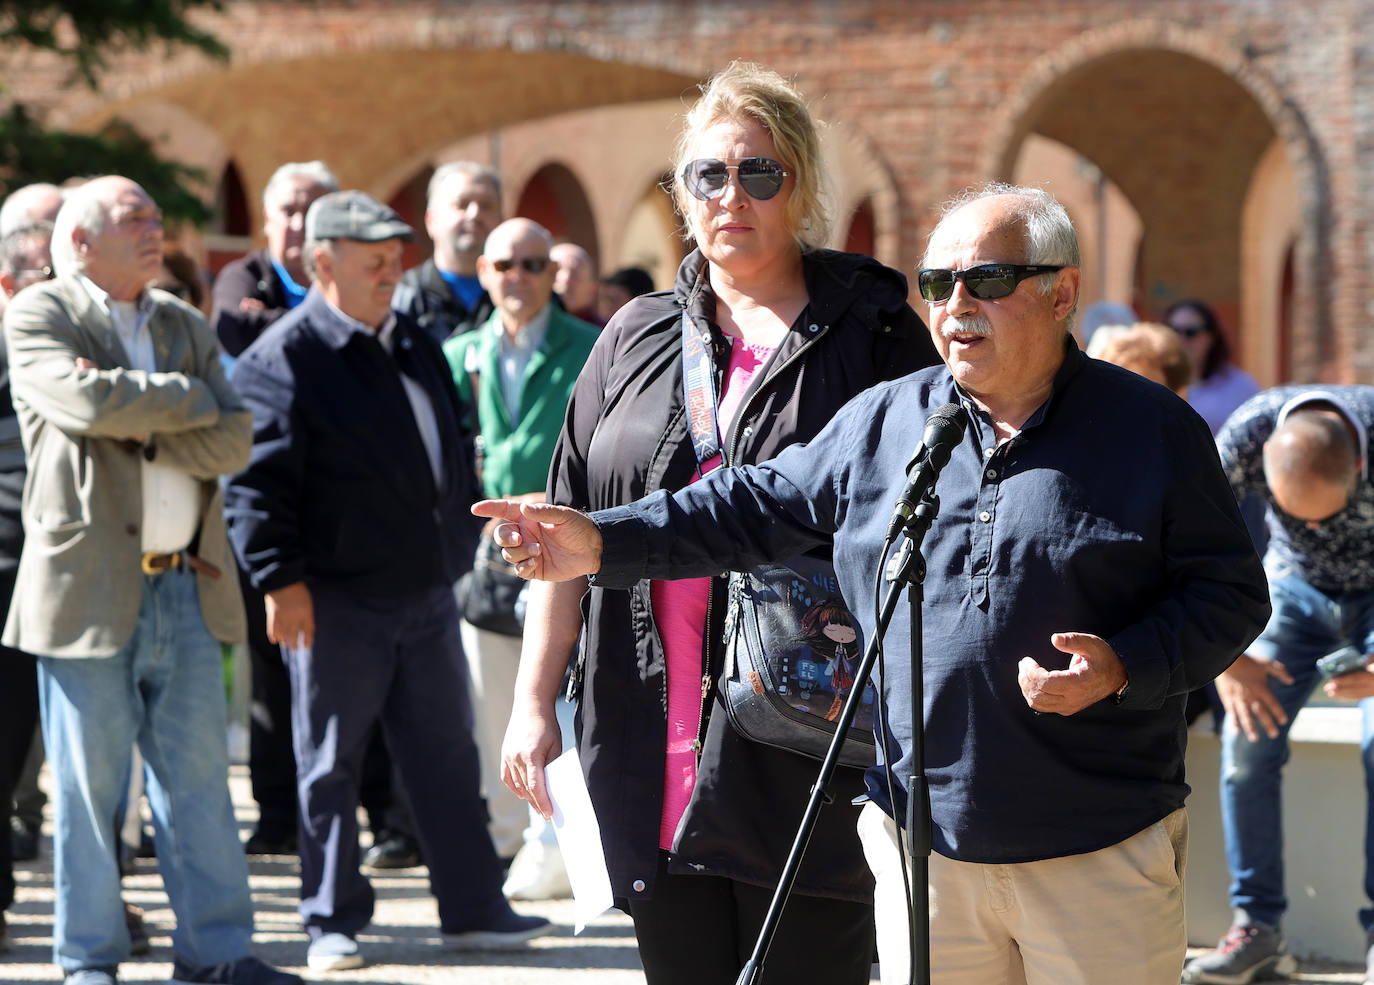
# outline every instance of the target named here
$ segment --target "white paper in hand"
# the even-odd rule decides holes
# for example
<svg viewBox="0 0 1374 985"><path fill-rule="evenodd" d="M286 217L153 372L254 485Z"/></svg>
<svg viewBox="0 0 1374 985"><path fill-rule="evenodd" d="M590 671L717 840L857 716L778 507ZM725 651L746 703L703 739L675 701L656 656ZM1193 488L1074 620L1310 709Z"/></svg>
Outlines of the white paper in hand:
<svg viewBox="0 0 1374 985"><path fill-rule="evenodd" d="M546 765L545 776L549 798L553 806L553 823L560 850L573 892L575 907L575 934L579 934L586 925L613 905L613 898L598 825L576 751L573 747Z"/></svg>

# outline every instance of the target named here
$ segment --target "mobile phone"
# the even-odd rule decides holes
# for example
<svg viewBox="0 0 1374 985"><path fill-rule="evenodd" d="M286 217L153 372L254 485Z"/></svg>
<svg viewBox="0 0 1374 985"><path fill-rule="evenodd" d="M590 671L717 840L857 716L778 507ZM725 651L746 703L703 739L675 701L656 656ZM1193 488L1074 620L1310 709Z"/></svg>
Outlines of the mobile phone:
<svg viewBox="0 0 1374 985"><path fill-rule="evenodd" d="M1365 668L1366 662L1366 656L1352 646L1344 646L1320 658L1316 664L1318 671L1327 679Z"/></svg>

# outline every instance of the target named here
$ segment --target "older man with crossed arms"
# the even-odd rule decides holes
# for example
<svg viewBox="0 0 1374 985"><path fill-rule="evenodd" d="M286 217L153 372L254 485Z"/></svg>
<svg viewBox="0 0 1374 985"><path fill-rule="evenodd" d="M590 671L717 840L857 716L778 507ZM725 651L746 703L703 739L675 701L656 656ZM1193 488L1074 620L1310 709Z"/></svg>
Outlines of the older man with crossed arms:
<svg viewBox="0 0 1374 985"><path fill-rule="evenodd" d="M1183 709L1187 691L1222 671L1261 629L1269 610L1263 575L1204 422L1172 392L1119 368L1084 357L1069 334L1079 286L1078 245L1065 211L1043 190L994 185L954 202L933 231L917 284L930 306L931 332L946 364L867 391L848 404L817 438L759 466L719 470L691 487L588 516L561 507L494 500L474 508L479 515L505 518L494 534L522 575L555 581L590 573L606 587L627 586L644 577L692 577L790 556L832 541L842 589L872 638L872 585L884 535L911 458L913 425L950 402L964 407L971 421L940 479L941 512L925 539L925 727L935 852L930 861L932 979L942 984L1167 985L1177 982L1185 951L1181 880L1186 842ZM896 803L889 801L880 766L873 771L858 830L875 877L883 982L907 982L908 953L895 819L905 819L906 779L913 772L909 672L904 660L888 660L885 700L890 728L883 745L896 775ZM911 622L900 605L886 640L889 655L907 652ZM524 762L514 783L542 797L542 763Z"/></svg>
<svg viewBox="0 0 1374 985"><path fill-rule="evenodd" d="M246 464L252 420L221 369L216 343L200 313L169 295L144 286L159 273L162 257L161 212L143 189L123 176L94 179L69 195L57 217L51 246L58 279L20 291L4 314L12 396L30 469L22 507L25 538L3 643L37 656L42 723L56 794L54 952L71 985L111 985L130 944L120 899L112 820L128 783L130 746L136 741L146 763L159 866L176 919L174 982L237 985L299 985L299 980L251 957L252 903L227 784L228 763L220 642L242 640L243 613L224 530L218 478Z"/></svg>

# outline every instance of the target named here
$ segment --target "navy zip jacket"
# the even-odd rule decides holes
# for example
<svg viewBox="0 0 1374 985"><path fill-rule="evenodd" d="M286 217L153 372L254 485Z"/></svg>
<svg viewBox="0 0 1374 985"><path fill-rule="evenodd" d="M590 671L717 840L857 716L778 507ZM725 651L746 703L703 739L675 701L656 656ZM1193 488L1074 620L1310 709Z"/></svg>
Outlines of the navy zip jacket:
<svg viewBox="0 0 1374 985"><path fill-rule="evenodd" d="M666 492L593 516L605 540L599 586L626 585L645 577L688 577L794 555L833 538L836 569L867 640L873 633L873 582L879 551L924 421L939 406L956 400L970 410L971 424L938 482L941 510L925 540L924 709L935 850L949 858L986 863L1020 862L1090 852L1118 843L1181 807L1188 790L1184 779L1185 695L1226 668L1263 628L1269 613L1267 585L1204 421L1168 389L1082 354L1070 339L1050 397L1014 438L997 446L990 422L940 366L873 389L852 400L812 442L790 447L763 465L722 470L670 497ZM1105 699L1069 717L1032 712L1017 685L1017 663L1027 654L1051 670L1066 667L1070 657L1050 645L1052 632L1096 633L1111 644L1129 672L1130 686L1120 703ZM898 804L889 804L880 766L870 773L869 792L891 816L905 818L905 779L911 771L909 616L900 604L886 640L887 754L895 763Z"/></svg>
<svg viewBox="0 0 1374 985"><path fill-rule="evenodd" d="M298 582L321 583L364 597L383 598L410 595L452 582L471 566L479 527L467 511L478 497L459 397L439 347L405 315L397 314L391 356L374 334L341 317L313 287L305 301L269 328L244 353L235 366L234 380L254 418L254 442L249 466L227 483L226 508L231 542L254 587L265 593ZM398 371L421 383L434 409L442 447L443 484L438 489Z"/></svg>

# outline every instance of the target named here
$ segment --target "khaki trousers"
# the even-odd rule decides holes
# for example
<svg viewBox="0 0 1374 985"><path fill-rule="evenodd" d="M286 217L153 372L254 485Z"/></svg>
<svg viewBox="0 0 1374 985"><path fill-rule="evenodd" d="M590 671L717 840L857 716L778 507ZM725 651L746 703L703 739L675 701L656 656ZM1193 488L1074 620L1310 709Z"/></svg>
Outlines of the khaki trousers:
<svg viewBox="0 0 1374 985"><path fill-rule="evenodd" d="M515 683L523 638L495 633L480 629L463 620L460 624L460 633L468 667L471 699L474 716L474 737L478 750L482 789L490 818L489 829L498 856L507 859L512 858L523 844L523 832L530 822L528 805L507 788L501 778L501 748L513 705Z"/></svg>
<svg viewBox="0 0 1374 985"><path fill-rule="evenodd" d="M1187 835L1187 815L1182 808L1117 845L1087 854L1016 864L963 863L934 854L930 856L931 979L943 985L1177 985L1186 950L1183 891ZM907 985L909 963L908 920L899 865L895 823L871 802L861 812L857 830L874 877L877 935L882 985Z"/></svg>

